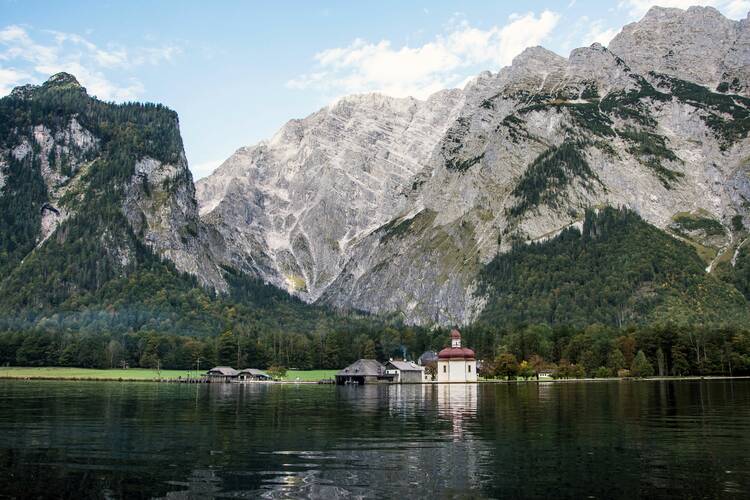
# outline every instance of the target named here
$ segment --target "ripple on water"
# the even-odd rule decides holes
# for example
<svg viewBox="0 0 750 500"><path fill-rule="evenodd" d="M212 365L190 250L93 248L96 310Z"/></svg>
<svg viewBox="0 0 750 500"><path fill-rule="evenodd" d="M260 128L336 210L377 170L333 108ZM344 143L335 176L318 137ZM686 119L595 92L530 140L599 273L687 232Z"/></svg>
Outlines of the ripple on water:
<svg viewBox="0 0 750 500"><path fill-rule="evenodd" d="M304 386L208 386L0 381L0 491L9 496L48 496L52 490L62 497L106 492L113 497L353 498L387 498L399 496L540 497L556 496L573 498L750 497L750 460L745 451L750 443L750 382L682 382L393 386L356 387Z"/></svg>

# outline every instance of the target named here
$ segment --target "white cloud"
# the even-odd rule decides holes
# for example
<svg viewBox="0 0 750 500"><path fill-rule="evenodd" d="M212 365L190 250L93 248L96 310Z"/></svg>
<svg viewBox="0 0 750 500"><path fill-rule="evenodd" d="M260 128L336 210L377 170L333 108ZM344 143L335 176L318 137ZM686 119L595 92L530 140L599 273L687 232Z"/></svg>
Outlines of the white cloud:
<svg viewBox="0 0 750 500"><path fill-rule="evenodd" d="M699 2L696 0L659 0L655 1L645 0L621 0L617 6L622 10L627 11L631 18L640 19L652 6L668 7L686 9L698 3L703 6L711 6L716 8L729 17L734 19L745 18L750 8L750 1L746 0L702 0Z"/></svg>
<svg viewBox="0 0 750 500"><path fill-rule="evenodd" d="M98 46L81 35L56 31L36 31L32 32L27 28L11 24L0 30L0 95L6 94L17 84L26 82L37 83L60 71L65 71L74 75L91 94L105 100L124 101L137 99L144 91L143 85L136 79L127 77L125 82L115 82L104 74L111 69L129 70L142 65L153 65L171 61L181 53L179 47L172 46L127 48L113 44L106 47Z"/></svg>
<svg viewBox="0 0 750 500"><path fill-rule="evenodd" d="M323 50L314 56L316 64L315 70L287 82L288 88L301 89L313 88L338 94L376 91L395 96L408 96L425 97L436 91L456 84L466 79L471 70L479 66L483 69L497 69L510 63L515 56L528 46L537 45L550 35L560 18L559 14L549 11L539 13L513 14L507 24L501 27L495 26L485 30L473 27L459 16L455 18L449 31L420 46L413 47L406 45L396 48L388 39L375 43L357 39L347 46Z"/></svg>
<svg viewBox="0 0 750 500"><path fill-rule="evenodd" d="M4 68L0 67L0 95L4 95L10 92L12 88L18 85L27 79L28 79L29 75L21 71L11 68Z"/></svg>
<svg viewBox="0 0 750 500"><path fill-rule="evenodd" d="M606 28L603 21L600 20L590 23L588 31L584 37L582 45L587 46L593 43L599 43L604 46L607 46L612 39L621 30L618 28Z"/></svg>
<svg viewBox="0 0 750 500"><path fill-rule="evenodd" d="M727 2L724 8L726 14L730 17L735 19L746 18L750 9L750 0L732 0Z"/></svg>

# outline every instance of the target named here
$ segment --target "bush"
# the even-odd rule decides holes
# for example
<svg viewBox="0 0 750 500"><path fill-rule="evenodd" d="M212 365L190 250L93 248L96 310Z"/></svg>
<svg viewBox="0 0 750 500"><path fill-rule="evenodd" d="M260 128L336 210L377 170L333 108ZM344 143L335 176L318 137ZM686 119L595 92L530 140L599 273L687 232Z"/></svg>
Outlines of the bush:
<svg viewBox="0 0 750 500"><path fill-rule="evenodd" d="M287 371L286 367L281 366L277 365L273 365L268 368L267 373L275 380L283 379L286 375Z"/></svg>

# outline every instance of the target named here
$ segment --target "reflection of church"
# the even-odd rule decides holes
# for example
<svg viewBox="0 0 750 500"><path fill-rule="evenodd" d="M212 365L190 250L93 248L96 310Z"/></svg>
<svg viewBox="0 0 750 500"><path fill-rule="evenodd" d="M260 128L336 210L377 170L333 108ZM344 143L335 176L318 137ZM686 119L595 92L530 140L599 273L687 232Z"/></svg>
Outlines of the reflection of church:
<svg viewBox="0 0 750 500"><path fill-rule="evenodd" d="M438 353L437 378L437 382L476 382L477 378L475 352L471 349L461 347L461 333L456 329L451 330L451 346L445 348Z"/></svg>

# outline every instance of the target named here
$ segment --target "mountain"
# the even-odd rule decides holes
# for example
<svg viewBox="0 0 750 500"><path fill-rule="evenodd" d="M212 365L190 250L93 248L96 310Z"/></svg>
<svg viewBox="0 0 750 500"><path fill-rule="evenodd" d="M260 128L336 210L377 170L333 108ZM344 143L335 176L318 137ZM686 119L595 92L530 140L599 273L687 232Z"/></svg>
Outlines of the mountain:
<svg viewBox="0 0 750 500"><path fill-rule="evenodd" d="M541 47L528 48L497 73L483 72L462 89L444 90L424 100L368 94L344 97L303 120L292 120L268 141L238 150L210 176L192 185L175 112L154 104L108 104L89 97L73 76L59 73L41 86L21 86L0 101L0 329L49 324L183 332L198 335L215 334L240 323L308 334L326 324L347 328L376 328L385 317L419 325L484 324L507 327L526 322L580 325L597 322L618 326L667 320L742 323L748 319L750 194L749 155L750 99L746 95L747 21L730 21L712 8L652 9L640 22L626 26L607 48L597 44L575 50L566 59Z"/></svg>
<svg viewBox="0 0 750 500"><path fill-rule="evenodd" d="M620 206L657 232L647 240L672 249L678 260L657 251L649 266L685 266L679 286L659 271L644 275L653 279L624 279L630 299L647 289L662 297L643 307L632 307L626 321L652 320L659 304L673 303L659 311L686 310L690 286L707 285L703 304L723 304L735 319L747 316L747 302L736 290L746 290L747 228L750 221L750 180L748 167L750 123L748 21L729 21L713 8L667 9L654 7L641 21L626 26L606 48L598 44L573 50L567 59L540 47L530 47L497 73L483 72L461 90L442 91L424 101L392 98L375 94L346 97L304 119L290 121L268 142L240 149L195 188L200 217L210 238L208 251L216 265L233 267L309 301L345 309L401 314L407 322L422 324L467 324L510 303L527 308L534 297L506 298L515 285L487 278L506 260L545 243L579 245L569 233L584 228L588 212ZM621 234L612 241L627 241L627 233L643 227L630 221L614 225ZM606 243L607 251L637 256L637 249ZM627 264L639 261L625 256L601 262ZM571 274L581 264L573 259L564 263ZM614 305L606 321L617 322ZM619 273L604 267L598 273ZM697 321L717 319L708 314Z"/></svg>
<svg viewBox="0 0 750 500"><path fill-rule="evenodd" d="M356 319L336 317L322 307L309 306L278 289L214 262L207 243L219 237L200 221L193 182L185 157L176 113L162 106L147 104L110 104L90 97L71 74L59 73L40 86L22 86L0 100L0 331L24 331L36 328L55 331L112 332L145 331L198 336L217 335L233 327L249 331L307 332L317 325L359 325Z"/></svg>
<svg viewBox="0 0 750 500"><path fill-rule="evenodd" d="M360 237L380 227L409 208L407 186L422 167L422 163L457 113L463 101L461 93L455 90L441 92L424 102L413 99L394 99L380 95L346 97L305 119L290 121L269 141L250 148L241 148L208 179L197 183L197 196L203 221L221 235L221 239L212 243L213 253L221 263L256 275L309 301L316 301L338 275L349 256L348 251Z"/></svg>

